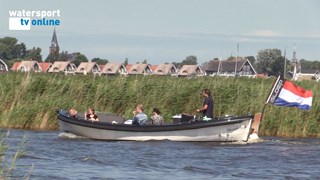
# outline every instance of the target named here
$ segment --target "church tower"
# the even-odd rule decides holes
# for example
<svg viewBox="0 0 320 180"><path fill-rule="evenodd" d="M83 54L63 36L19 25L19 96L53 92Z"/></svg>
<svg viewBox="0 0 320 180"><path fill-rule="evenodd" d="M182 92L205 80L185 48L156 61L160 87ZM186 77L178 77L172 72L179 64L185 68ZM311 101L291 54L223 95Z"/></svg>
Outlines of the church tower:
<svg viewBox="0 0 320 180"><path fill-rule="evenodd" d="M296 57L296 46L294 42L293 56L291 62L292 67L293 65L293 75L292 80L297 80L298 78L298 73L300 72L300 68L298 60Z"/></svg>
<svg viewBox="0 0 320 180"><path fill-rule="evenodd" d="M53 35L52 37L51 46L49 47L50 53L50 54L57 53L59 54L59 47L57 38L56 34L56 30L54 29Z"/></svg>

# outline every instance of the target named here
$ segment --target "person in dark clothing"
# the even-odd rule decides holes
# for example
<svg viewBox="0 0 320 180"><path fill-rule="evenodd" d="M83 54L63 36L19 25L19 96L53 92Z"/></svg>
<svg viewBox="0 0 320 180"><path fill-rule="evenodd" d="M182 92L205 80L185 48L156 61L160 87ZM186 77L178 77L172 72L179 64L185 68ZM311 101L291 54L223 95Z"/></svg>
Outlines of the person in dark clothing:
<svg viewBox="0 0 320 180"><path fill-rule="evenodd" d="M85 113L85 118L88 120L93 121L91 122L98 121L99 121L98 117L95 113L95 112L94 108L90 108L89 107L88 112Z"/></svg>
<svg viewBox="0 0 320 180"><path fill-rule="evenodd" d="M202 112L203 116L203 119L206 120L212 120L214 117L214 101L212 97L211 93L209 89L203 89L202 94L203 98L204 96L203 107L199 109L197 109L197 112Z"/></svg>

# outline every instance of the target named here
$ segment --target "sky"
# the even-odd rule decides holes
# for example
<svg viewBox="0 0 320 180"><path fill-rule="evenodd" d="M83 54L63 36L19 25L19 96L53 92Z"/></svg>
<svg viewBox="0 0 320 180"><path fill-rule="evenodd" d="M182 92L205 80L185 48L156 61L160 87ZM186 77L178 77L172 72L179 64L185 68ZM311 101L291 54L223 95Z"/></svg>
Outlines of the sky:
<svg viewBox="0 0 320 180"><path fill-rule="evenodd" d="M146 59L148 63L156 65L167 62L180 62L190 55L196 55L199 64L218 58L226 59L230 56L257 56L259 51L265 49L279 49L283 52L286 51L286 58L291 59L295 43L297 59L320 60L320 0L314 0L85 0L81 1L77 0L27 0L0 0L0 39L7 36L17 38L20 43L25 43L28 49L39 46L42 50L42 58L47 58L54 28L56 29L60 51L80 52L90 59L97 57L108 60L114 63L122 63L127 57L130 63L141 62ZM23 11L60 11L60 17L45 17L46 19L60 20L60 26L31 26L31 30L9 30L9 11ZM36 20L41 17L30 17Z"/></svg>

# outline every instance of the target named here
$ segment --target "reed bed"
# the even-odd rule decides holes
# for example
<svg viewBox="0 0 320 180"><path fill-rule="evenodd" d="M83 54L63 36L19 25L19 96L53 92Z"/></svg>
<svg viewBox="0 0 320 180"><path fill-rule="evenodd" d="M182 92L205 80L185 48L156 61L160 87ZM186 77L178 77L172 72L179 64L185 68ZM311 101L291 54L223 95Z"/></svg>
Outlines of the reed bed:
<svg viewBox="0 0 320 180"><path fill-rule="evenodd" d="M163 76L135 76L131 77L82 75L46 74L24 73L10 72L8 73L0 74L0 93L1 107L0 122L2 127L10 128L41 129L54 130L58 129L58 124L56 111L60 109L66 109L74 107L80 112L86 111L88 107L94 107L96 111L114 113L128 118L132 118L132 111L137 103L142 103L145 107L145 111L149 116L154 107L160 108L166 120L170 121L172 116L176 114L185 113L195 114L195 110L202 106L202 98L200 94L203 88L209 88L213 93L215 104L215 116L232 115L241 115L252 114L262 111L267 96L273 83L274 79L246 78L205 77L197 78L182 78ZM297 81L296 84L305 88L313 90L313 105L310 111L305 111L294 108L279 107L271 105L266 106L260 132L262 135L275 136L300 137L320 137L320 122L319 83L312 81Z"/></svg>

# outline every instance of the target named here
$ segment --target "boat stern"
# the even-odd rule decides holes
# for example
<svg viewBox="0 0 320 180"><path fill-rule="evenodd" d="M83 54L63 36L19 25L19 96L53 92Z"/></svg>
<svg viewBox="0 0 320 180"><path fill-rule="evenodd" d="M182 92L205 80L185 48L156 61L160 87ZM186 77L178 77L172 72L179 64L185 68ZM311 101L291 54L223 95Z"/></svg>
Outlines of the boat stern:
<svg viewBox="0 0 320 180"><path fill-rule="evenodd" d="M250 131L249 132L248 137L246 141L253 139L259 139L258 135L259 133L259 129L261 121L262 113L256 113L254 117L253 121L251 121Z"/></svg>

